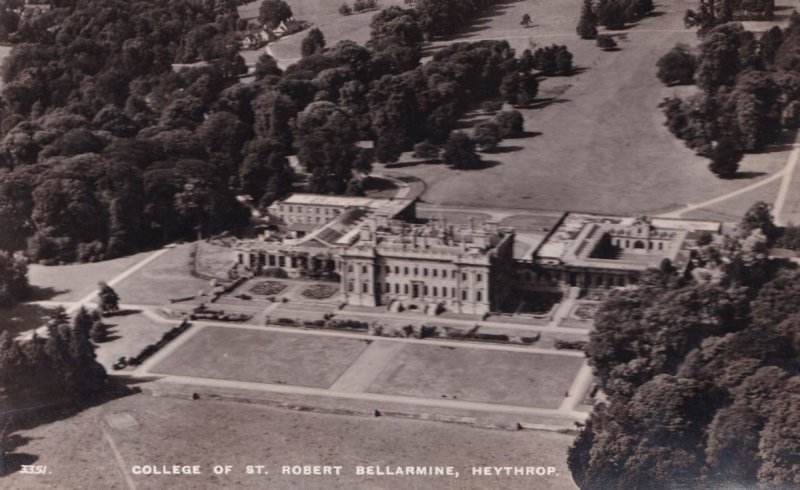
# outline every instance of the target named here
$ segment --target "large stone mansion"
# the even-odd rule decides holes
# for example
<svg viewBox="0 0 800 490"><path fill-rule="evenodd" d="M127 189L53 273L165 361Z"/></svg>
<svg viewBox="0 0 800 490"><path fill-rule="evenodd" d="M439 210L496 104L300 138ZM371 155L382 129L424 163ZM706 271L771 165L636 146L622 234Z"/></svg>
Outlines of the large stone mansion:
<svg viewBox="0 0 800 490"><path fill-rule="evenodd" d="M719 234L721 223L703 221L644 217L636 218L575 213L564 213L552 227L532 237L491 221L475 224L472 219L465 223L449 223L444 219L417 219L415 202L407 199L390 199L294 194L268 208L268 230L257 239L240 241L235 247L240 267L252 273L293 277L326 277L339 281L345 302L352 305L371 306L383 305L393 309L409 308L432 313L443 311L481 315L496 310L518 295L562 291L571 287L588 288L624 286L635 282L640 272L659 267L665 258L678 268L685 268L692 248L702 233Z"/></svg>

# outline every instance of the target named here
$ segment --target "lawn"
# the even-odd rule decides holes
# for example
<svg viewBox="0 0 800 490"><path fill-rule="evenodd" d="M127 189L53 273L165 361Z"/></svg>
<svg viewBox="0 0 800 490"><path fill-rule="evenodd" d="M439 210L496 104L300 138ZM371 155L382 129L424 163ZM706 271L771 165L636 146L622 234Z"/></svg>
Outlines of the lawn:
<svg viewBox="0 0 800 490"><path fill-rule="evenodd" d="M549 408L558 408L583 361L580 357L489 350L473 348L432 346L409 344L392 359L391 365L384 369L366 391L376 393L436 398L443 397L474 401Z"/></svg>
<svg viewBox="0 0 800 490"><path fill-rule="evenodd" d="M133 357L139 354L147 345L155 343L162 338L163 334L178 324L177 320L172 323L155 322L140 312L133 311L128 314L104 318L104 322L109 325L109 340L98 344L97 355L97 360L104 365L109 373L113 373L111 366L121 357Z"/></svg>
<svg viewBox="0 0 800 490"><path fill-rule="evenodd" d="M121 302L135 304L162 305L169 302L169 298L177 298L194 295L200 291L209 289L209 281L195 277L191 273L191 266L190 255L192 248L192 244L183 244L171 249L115 286L116 290L120 297Z"/></svg>
<svg viewBox="0 0 800 490"><path fill-rule="evenodd" d="M566 452L572 436L547 432L489 430L451 424L385 417L368 418L283 410L254 405L208 400L196 401L139 394L91 408L70 418L16 433L21 445L14 452L27 455L38 464L47 464L50 474L41 476L22 475L18 471L1 479L6 488L127 488L108 441L113 441L122 464L138 488L253 488L318 489L493 488L516 489L545 488L556 490L575 489L566 465ZM354 475L353 466L364 465L455 465L461 474L457 482L439 477L379 477ZM469 467L482 465L556 466L558 477L472 477ZM136 476L129 473L132 465L188 464L201 466L202 476ZM281 465L326 464L343 466L342 475L337 477L292 477L279 475ZM270 476L245 475L244 465L265 464ZM233 471L227 476L213 476L212 465L233 465Z"/></svg>
<svg viewBox="0 0 800 490"><path fill-rule="evenodd" d="M707 170L707 160L696 156L666 129L658 104L676 90L664 86L657 80L655 62L677 42L697 44L695 32L684 29L682 17L686 8L696 8L696 1L682 0L656 6L661 15L645 19L631 29L615 33L621 48L618 52L602 52L590 41L579 40L574 30L581 0L541 0L505 3L496 13L481 20L465 35L455 40L507 39L519 53L526 48L558 43L567 45L579 70L572 77L553 77L543 80L540 87L541 107L521 110L526 120L527 137L504 141L502 152L483 155L489 167L475 171L457 171L440 164L420 164L403 168L403 172L419 177L429 185L422 199L428 203L557 210L573 210L624 214L664 212L691 202L699 202L747 185L781 168L789 151L777 152L767 158L757 155L747 156L740 169L754 177L729 180L718 179ZM531 13L535 26L529 29L519 27L519 20L524 13ZM481 120L484 116L470 117L470 124Z"/></svg>
<svg viewBox="0 0 800 490"><path fill-rule="evenodd" d="M272 332L252 329L235 329L215 327L205 327L151 370L156 373L235 380L249 382L280 384L326 388L330 387L368 345L365 341L335 337L322 337L310 335Z"/></svg>
<svg viewBox="0 0 800 490"><path fill-rule="evenodd" d="M349 3L352 7L352 1L338 0L291 0L289 4L296 19L309 22L312 28L319 28L325 37L326 45L330 47L334 46L338 41L348 39L363 45L369 38L370 29L369 25L373 16L378 10L347 16L343 16L337 12L342 3ZM285 62L297 61L301 56L301 43L308 31L307 30L282 38L276 42L270 44L270 49L276 58ZM404 0L378 0L379 8L386 8L393 5L404 6ZM239 9L241 17L243 9Z"/></svg>
<svg viewBox="0 0 800 490"><path fill-rule="evenodd" d="M44 266L37 264L30 264L28 275L31 285L34 286L33 299L38 300L69 301L76 301L95 290L99 281L109 281L130 267L143 260L152 252L144 252L126 257L101 262L55 266ZM123 302L128 300L124 297Z"/></svg>

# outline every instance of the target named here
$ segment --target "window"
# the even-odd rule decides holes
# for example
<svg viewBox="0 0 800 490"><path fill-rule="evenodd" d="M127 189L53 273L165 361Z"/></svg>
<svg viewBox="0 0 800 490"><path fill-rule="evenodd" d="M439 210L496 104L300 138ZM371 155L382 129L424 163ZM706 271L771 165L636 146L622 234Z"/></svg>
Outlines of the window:
<svg viewBox="0 0 800 490"><path fill-rule="evenodd" d="M394 270L395 274L399 274L400 273L400 269L399 266L395 266Z"/></svg>
<svg viewBox="0 0 800 490"><path fill-rule="evenodd" d="M410 285L406 284L404 286L404 294L408 295L409 293L409 286Z"/></svg>
<svg viewBox="0 0 800 490"><path fill-rule="evenodd" d="M290 213L293 212L293 206L289 206L288 209Z"/></svg>
<svg viewBox="0 0 800 490"><path fill-rule="evenodd" d="M385 266L385 272L386 274L390 274L391 273L391 269L389 265Z"/></svg>
<svg viewBox="0 0 800 490"><path fill-rule="evenodd" d="M285 262L285 257L283 256L279 256L278 259L278 263L279 267L283 267L286 265Z"/></svg>
<svg viewBox="0 0 800 490"><path fill-rule="evenodd" d="M347 271L352 273L354 270L353 266L352 264L348 264Z"/></svg>
<svg viewBox="0 0 800 490"><path fill-rule="evenodd" d="M462 281L466 281L467 279L467 273L462 273Z"/></svg>
<svg viewBox="0 0 800 490"><path fill-rule="evenodd" d="M482 275L481 274L477 274L476 276L476 280L477 282L481 282L482 278Z"/></svg>
<svg viewBox="0 0 800 490"><path fill-rule="evenodd" d="M438 296L438 289L435 285L433 288L433 294L431 294L435 297Z"/></svg>
<svg viewBox="0 0 800 490"><path fill-rule="evenodd" d="M427 268L423 268L423 276L426 277L428 276L428 270Z"/></svg>
<svg viewBox="0 0 800 490"><path fill-rule="evenodd" d="M396 283L394 285L394 292L397 294L399 294L399 285L400 284Z"/></svg>
<svg viewBox="0 0 800 490"><path fill-rule="evenodd" d="M462 300L467 300L468 293L467 290L462 290Z"/></svg>
<svg viewBox="0 0 800 490"><path fill-rule="evenodd" d="M384 291L385 293L389 293L390 291L390 284L388 283L384 283Z"/></svg>
<svg viewBox="0 0 800 490"><path fill-rule="evenodd" d="M477 291L476 294L476 301L481 302L482 300L482 293L481 291Z"/></svg>
<svg viewBox="0 0 800 490"><path fill-rule="evenodd" d="M366 265L362 265L362 273L364 274L368 273L368 267Z"/></svg>
<svg viewBox="0 0 800 490"><path fill-rule="evenodd" d="M442 276L443 278L447 278L447 270L442 270Z"/></svg>
<svg viewBox="0 0 800 490"><path fill-rule="evenodd" d="M663 242L659 242L658 244L658 248L659 250L663 250L663 244L664 246Z"/></svg>
<svg viewBox="0 0 800 490"><path fill-rule="evenodd" d="M409 269L408 267L404 267L404 273L407 277L409 274Z"/></svg>
<svg viewBox="0 0 800 490"><path fill-rule="evenodd" d="M348 291L350 292L354 292L354 284L351 280L349 283L348 281Z"/></svg>
<svg viewBox="0 0 800 490"><path fill-rule="evenodd" d="M416 266L414 269L414 276L417 276L418 274L418 269Z"/></svg>
<svg viewBox="0 0 800 490"><path fill-rule="evenodd" d="M426 296L428 295L428 286L423 286L423 295Z"/></svg>
<svg viewBox="0 0 800 490"><path fill-rule="evenodd" d="M437 277L438 271L437 269L433 269L432 272L433 277Z"/></svg>
<svg viewBox="0 0 800 490"><path fill-rule="evenodd" d="M364 293L368 293L369 289L369 284L367 283L362 283L362 292Z"/></svg>
<svg viewBox="0 0 800 490"><path fill-rule="evenodd" d="M456 298L456 290L455 288L451 288L451 297Z"/></svg>

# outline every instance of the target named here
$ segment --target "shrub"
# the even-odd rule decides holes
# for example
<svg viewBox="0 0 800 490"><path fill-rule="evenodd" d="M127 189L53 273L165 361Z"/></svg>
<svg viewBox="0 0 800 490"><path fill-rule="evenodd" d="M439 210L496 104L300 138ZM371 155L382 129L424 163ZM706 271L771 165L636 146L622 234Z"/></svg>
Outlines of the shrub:
<svg viewBox="0 0 800 490"><path fill-rule="evenodd" d="M445 145L443 155L443 159L445 163L459 169L468 169L478 167L481 161L480 157L476 154L476 144L469 136L459 130L451 133Z"/></svg>
<svg viewBox="0 0 800 490"><path fill-rule="evenodd" d="M365 0L355 0L355 1L353 5L353 11L357 12L358 13L368 9L367 1Z"/></svg>
<svg viewBox="0 0 800 490"><path fill-rule="evenodd" d="M501 110L503 106L503 102L500 100L488 100L481 103L481 110L485 112L492 113L496 112Z"/></svg>
<svg viewBox="0 0 800 490"><path fill-rule="evenodd" d="M339 8L338 11L341 15L346 16L351 15L353 12L349 5L345 3L346 4L342 4Z"/></svg>
<svg viewBox="0 0 800 490"><path fill-rule="evenodd" d="M498 126L495 122L488 121L480 123L476 126L473 138L480 147L482 151L492 151L496 149L500 141L501 141L500 130Z"/></svg>
<svg viewBox="0 0 800 490"><path fill-rule="evenodd" d="M522 115L519 111L513 110L511 111L501 111L494 119L494 123L498 126L501 138L514 138L524 136L524 119Z"/></svg>
<svg viewBox="0 0 800 490"><path fill-rule="evenodd" d="M657 76L666 86L679 85L688 85L694 83L694 76L697 65L697 61L687 45L679 44L674 47L657 62L658 71Z"/></svg>
<svg viewBox="0 0 800 490"><path fill-rule="evenodd" d="M422 142L415 144L413 150L413 158L427 159L429 160L438 158L440 153L440 148L427 140Z"/></svg>
<svg viewBox="0 0 800 490"><path fill-rule="evenodd" d="M603 34L597 36L596 41L596 45L606 51L611 50L617 47L617 42L609 35Z"/></svg>

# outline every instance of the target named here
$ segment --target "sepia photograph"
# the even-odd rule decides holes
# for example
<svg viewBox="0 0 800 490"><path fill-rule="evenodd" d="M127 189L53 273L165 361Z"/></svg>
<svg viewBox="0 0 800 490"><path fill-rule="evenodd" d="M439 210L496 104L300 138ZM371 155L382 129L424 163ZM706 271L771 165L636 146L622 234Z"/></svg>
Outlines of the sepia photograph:
<svg viewBox="0 0 800 490"><path fill-rule="evenodd" d="M15 489L544 490L800 490L800 0L0 0L0 488Z"/></svg>

